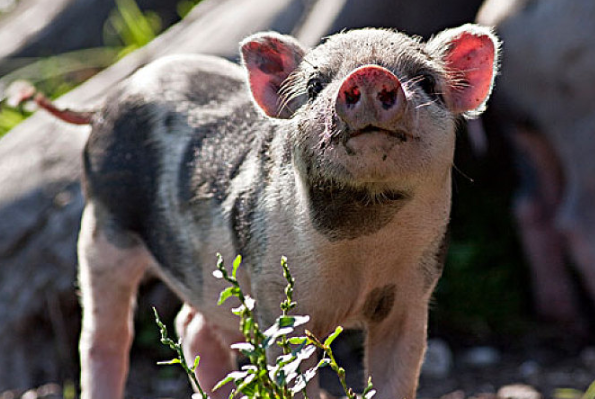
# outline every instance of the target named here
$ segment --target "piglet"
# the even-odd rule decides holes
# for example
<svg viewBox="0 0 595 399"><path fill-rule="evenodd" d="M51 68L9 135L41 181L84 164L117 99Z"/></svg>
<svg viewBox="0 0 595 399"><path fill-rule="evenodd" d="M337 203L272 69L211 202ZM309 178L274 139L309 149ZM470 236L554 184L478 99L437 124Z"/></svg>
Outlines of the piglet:
<svg viewBox="0 0 595 399"><path fill-rule="evenodd" d="M229 260L242 253L244 261L239 277L243 290L257 300L259 324L266 327L275 321L285 285L278 263L283 254L288 257L296 283L297 312L311 316L306 328L322 338L337 326L365 328L365 368L373 378L378 398L414 398L426 343L428 302L442 270L441 254L450 213L452 164L457 120L481 114L491 92L498 61L499 42L490 30L470 24L440 33L426 43L396 31L367 29L339 33L309 51L291 37L269 32L250 36L241 43L242 67L221 59L199 55L177 55L150 64L113 89L102 110L92 117L92 131L83 155L86 203L78 247L80 262L79 278L84 314L80 344L83 399L122 399L133 332L133 307L140 279L148 268L159 275L187 304L176 322L188 359L201 355L197 378L213 398L227 397L229 391L212 391L212 387L233 368L233 355L228 345L239 339L237 320L226 308L215 305L224 283L211 277L217 251ZM320 396L316 382L308 387L311 398Z"/></svg>

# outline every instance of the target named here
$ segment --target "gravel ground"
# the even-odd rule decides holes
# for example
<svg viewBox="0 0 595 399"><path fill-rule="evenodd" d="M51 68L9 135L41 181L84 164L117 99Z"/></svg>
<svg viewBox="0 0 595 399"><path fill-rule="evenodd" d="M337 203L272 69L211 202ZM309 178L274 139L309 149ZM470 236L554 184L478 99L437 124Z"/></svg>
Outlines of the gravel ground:
<svg viewBox="0 0 595 399"><path fill-rule="evenodd" d="M567 337L549 337L545 339L538 337L525 337L505 347L491 346L479 346L455 349L447 354L449 366L438 371L439 376L422 375L418 395L419 399L459 399L474 398L487 399L508 398L529 399L554 398L556 390L562 388L571 388L583 391L595 380L595 346L572 340ZM177 368L157 366L155 361L163 359L163 353L156 354L137 350L132 359L132 369L127 390L129 398L172 398L176 399L189 398L191 394L187 380ZM334 350L340 362L348 371L348 383L357 388L362 373L358 372L359 334L347 334ZM0 399L73 399L73 387L66 388L66 395L59 384L48 384L28 391L8 391L0 394ZM325 373L322 377L327 390L335 394L341 393L333 374Z"/></svg>
<svg viewBox="0 0 595 399"><path fill-rule="evenodd" d="M419 399L463 399L470 398L493 399L499 393L501 398L536 399L554 398L555 390L561 388L571 388L583 391L595 380L595 338L592 334L580 339L567 332L563 326L556 330L550 326L535 326L519 337L506 336L492 339L464 338L459 334L430 339L427 364L421 377L418 395ZM159 344L159 334L152 318L151 306L157 306L164 320L171 320L177 313L179 304L167 289L148 289L149 294L141 296L138 305L139 315L150 315L144 320L137 320L137 337L131 353L131 369L127 387L127 398L142 399L170 398L175 399L189 399L192 393L186 377L179 367L156 365L158 361L171 359L173 353ZM360 367L362 351L361 347L362 335L356 332L345 331L332 346L339 363L347 370L347 381L350 386L361 391L362 372ZM0 399L76 399L76 387L71 383L61 384L47 384L28 390L0 392ZM323 369L321 380L325 389L337 396L341 394L341 389L336 377L327 369ZM514 384L524 384L524 388L505 388ZM66 375L77 375L77 371L73 370Z"/></svg>

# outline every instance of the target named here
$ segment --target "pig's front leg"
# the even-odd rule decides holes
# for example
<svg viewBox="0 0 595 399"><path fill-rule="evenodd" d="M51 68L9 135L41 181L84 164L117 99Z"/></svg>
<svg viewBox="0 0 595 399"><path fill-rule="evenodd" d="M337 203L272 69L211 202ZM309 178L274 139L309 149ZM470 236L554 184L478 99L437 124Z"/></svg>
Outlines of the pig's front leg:
<svg viewBox="0 0 595 399"><path fill-rule="evenodd" d="M421 298L419 303L410 303L406 306L394 304L397 309L387 310L391 312L382 320L374 320L380 318L384 315L383 304L379 305L369 321L366 339L366 355L365 362L367 374L371 376L374 387L377 391L376 397L390 399L415 399L418 380L426 345L427 315L427 305Z"/></svg>

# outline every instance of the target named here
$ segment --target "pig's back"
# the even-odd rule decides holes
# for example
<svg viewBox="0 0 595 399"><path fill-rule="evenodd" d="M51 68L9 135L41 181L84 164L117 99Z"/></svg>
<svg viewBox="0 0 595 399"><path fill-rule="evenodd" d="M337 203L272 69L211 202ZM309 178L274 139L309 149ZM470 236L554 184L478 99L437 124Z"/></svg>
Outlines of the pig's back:
<svg viewBox="0 0 595 399"><path fill-rule="evenodd" d="M197 266L182 264L196 258L194 254L197 248L186 238L195 233L179 231L192 224L192 220L201 217L203 226L221 223L221 204L229 194L230 181L238 174L242 163L250 151L256 136L249 133L259 118L245 88L244 77L239 66L217 58L202 56L173 56L145 67L117 88L107 101L104 110L96 120L84 153L84 183L86 196L103 207L118 228L138 234L159 262L173 274ZM175 220L178 214L187 220Z"/></svg>

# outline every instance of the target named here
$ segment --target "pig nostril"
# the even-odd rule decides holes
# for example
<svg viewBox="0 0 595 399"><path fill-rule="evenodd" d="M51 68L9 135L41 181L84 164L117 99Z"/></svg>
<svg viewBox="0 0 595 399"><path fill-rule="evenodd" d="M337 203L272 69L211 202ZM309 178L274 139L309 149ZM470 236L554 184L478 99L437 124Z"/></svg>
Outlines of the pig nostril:
<svg viewBox="0 0 595 399"><path fill-rule="evenodd" d="M396 100L397 94L396 90L386 90L384 87L378 94L377 98L381 103L383 108L386 110L390 108L395 104Z"/></svg>
<svg viewBox="0 0 595 399"><path fill-rule="evenodd" d="M344 91L345 99L347 105L355 105L359 100L361 96L361 92L357 86L355 86L350 89Z"/></svg>

